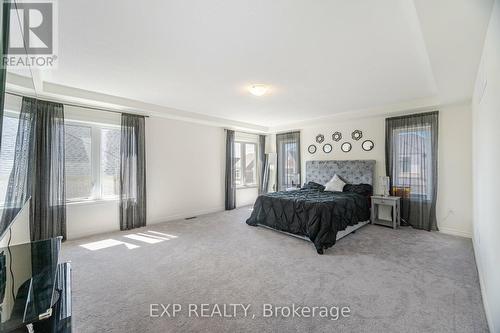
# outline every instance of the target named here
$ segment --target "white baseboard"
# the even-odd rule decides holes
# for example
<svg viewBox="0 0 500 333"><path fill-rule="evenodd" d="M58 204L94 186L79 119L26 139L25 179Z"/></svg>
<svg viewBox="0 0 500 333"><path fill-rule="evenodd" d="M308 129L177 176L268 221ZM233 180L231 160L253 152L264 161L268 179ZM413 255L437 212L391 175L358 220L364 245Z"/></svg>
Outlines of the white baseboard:
<svg viewBox="0 0 500 333"><path fill-rule="evenodd" d="M487 321L488 326L490 332L496 332L493 326L493 324L491 314L486 295L485 284L482 271L483 271L481 261L477 253L476 248L475 241L473 237L472 241L473 245L473 250L475 258L476 266L478 272L480 288L482 297L483 304Z"/></svg>
<svg viewBox="0 0 500 333"><path fill-rule="evenodd" d="M219 207L214 207L196 211L194 211L187 213L182 213L165 216L157 218L152 218L147 220L147 225L158 224L168 222L172 222L178 220L184 219L190 217L208 214L224 211L226 209L222 206L217 206Z"/></svg>
<svg viewBox="0 0 500 333"><path fill-rule="evenodd" d="M468 238L472 238L472 233L457 229L453 228L439 226L439 232L446 234L457 236Z"/></svg>
<svg viewBox="0 0 500 333"><path fill-rule="evenodd" d="M171 222L189 217L202 215L224 211L224 206L218 206L220 207L215 207L187 213L182 213L170 215L158 218L147 218L147 225L151 225L163 223L167 222ZM112 232L119 231L119 222L117 217L116 221L107 225L102 225L99 229L95 229L85 230L78 232L68 230L68 240L74 240L88 237Z"/></svg>

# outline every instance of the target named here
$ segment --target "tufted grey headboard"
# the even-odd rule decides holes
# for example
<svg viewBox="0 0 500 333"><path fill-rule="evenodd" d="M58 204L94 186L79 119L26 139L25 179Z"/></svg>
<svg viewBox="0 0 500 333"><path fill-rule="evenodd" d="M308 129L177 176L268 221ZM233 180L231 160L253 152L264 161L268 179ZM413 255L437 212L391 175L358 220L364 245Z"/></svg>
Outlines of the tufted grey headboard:
<svg viewBox="0 0 500 333"><path fill-rule="evenodd" d="M336 174L349 183L354 184L358 184L362 183L374 185L374 180L375 160L326 160L324 161L306 161L306 183L312 181L324 185Z"/></svg>

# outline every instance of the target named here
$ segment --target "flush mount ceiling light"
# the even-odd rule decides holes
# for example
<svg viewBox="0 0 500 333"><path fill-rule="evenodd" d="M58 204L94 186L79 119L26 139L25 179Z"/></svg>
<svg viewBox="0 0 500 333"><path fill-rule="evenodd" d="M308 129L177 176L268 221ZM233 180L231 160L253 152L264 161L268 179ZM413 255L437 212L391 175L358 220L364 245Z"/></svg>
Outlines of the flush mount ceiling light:
<svg viewBox="0 0 500 333"><path fill-rule="evenodd" d="M254 84L249 87L249 89L250 93L256 96L260 96L264 95L268 91L269 87L263 84Z"/></svg>

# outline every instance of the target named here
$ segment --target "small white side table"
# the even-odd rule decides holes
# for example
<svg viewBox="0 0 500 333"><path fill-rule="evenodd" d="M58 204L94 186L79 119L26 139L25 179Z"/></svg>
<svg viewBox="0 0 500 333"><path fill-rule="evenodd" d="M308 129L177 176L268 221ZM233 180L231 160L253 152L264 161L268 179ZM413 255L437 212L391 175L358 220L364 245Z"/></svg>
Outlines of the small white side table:
<svg viewBox="0 0 500 333"><path fill-rule="evenodd" d="M387 197L381 196L371 196L371 224L377 224L391 227L395 229L400 226L400 197L388 196ZM380 205L392 206L392 221L384 220L378 218L378 210Z"/></svg>

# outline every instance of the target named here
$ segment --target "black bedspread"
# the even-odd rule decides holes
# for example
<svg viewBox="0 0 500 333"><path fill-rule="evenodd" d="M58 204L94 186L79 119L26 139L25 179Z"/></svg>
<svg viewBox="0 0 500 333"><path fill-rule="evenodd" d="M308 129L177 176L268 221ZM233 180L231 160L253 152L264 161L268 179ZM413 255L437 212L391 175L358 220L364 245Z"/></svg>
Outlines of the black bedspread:
<svg viewBox="0 0 500 333"><path fill-rule="evenodd" d="M319 253L335 244L337 232L343 230L348 226L370 219L369 199L365 196L351 192L331 192L318 189L301 189L294 191L277 192L260 195L256 200L252 214L246 223L253 226L260 224L282 231L308 237L314 244Z"/></svg>

